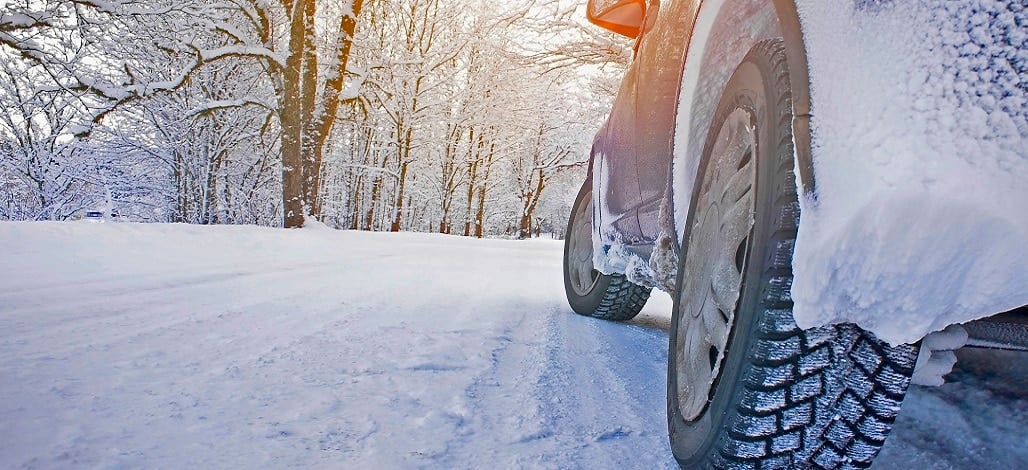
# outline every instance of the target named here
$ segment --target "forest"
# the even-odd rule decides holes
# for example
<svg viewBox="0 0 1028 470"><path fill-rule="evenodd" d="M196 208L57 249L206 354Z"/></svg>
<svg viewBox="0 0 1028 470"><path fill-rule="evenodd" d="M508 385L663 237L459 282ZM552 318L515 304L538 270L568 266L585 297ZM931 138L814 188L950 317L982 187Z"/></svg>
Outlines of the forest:
<svg viewBox="0 0 1028 470"><path fill-rule="evenodd" d="M528 0L515 2L436 0L185 0L4 0L0 23L0 220L77 220L91 213L122 221L203 224L247 224L297 228L312 218L336 229L435 232L467 236L525 238L541 231L560 235L587 164L592 137L600 126L632 53L631 44L585 24L582 1Z"/></svg>

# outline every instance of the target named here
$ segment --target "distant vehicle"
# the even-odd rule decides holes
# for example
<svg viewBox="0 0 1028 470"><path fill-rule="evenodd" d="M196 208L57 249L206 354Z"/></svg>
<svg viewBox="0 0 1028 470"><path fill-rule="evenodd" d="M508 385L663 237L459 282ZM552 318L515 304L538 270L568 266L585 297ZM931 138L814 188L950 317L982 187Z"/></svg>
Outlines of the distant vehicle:
<svg viewBox="0 0 1028 470"><path fill-rule="evenodd" d="M105 215L105 211L95 210L91 210L86 212L82 216L82 220L89 221L97 222L112 221L116 221L120 219L120 213L116 210L110 211L109 215Z"/></svg>
<svg viewBox="0 0 1028 470"><path fill-rule="evenodd" d="M965 343L1012 349L1027 350L1024 304L1028 303L1028 270L1024 256L1024 187L1026 114L1023 3L954 1L822 0L590 0L587 15L594 24L636 40L634 56L606 122L594 140L588 178L580 190L569 221L564 256L564 281L570 306L580 314L621 322L637 316L654 286L671 293L674 301L668 361L668 424L672 452L682 468L868 468L886 440L921 355L924 363L939 341L916 342L931 331L1015 309L999 317L957 328L955 348ZM924 278L930 264L945 268L954 251L966 250L972 266L989 248L998 250L994 287L975 289L985 276L945 276L956 281ZM965 192L941 190L951 183L936 165L999 168ZM794 264L801 248L817 246L816 220L840 233L817 249L804 252L804 279ZM968 226L1014 235L1014 245L986 246ZM801 328L793 281L806 293L823 294L824 303L807 302ZM931 289L954 290L968 286L974 294L941 302ZM976 202L994 194L1009 195L992 206ZM889 180L896 175L925 175L916 181ZM927 225L933 232L895 240ZM935 249L952 239L959 250Z"/></svg>

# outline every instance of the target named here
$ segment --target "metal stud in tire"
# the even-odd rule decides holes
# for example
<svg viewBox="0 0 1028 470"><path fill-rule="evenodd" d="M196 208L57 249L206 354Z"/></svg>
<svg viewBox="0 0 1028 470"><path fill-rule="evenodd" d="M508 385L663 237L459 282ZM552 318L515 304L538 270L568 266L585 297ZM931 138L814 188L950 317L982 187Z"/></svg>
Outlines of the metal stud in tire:
<svg viewBox="0 0 1028 470"><path fill-rule="evenodd" d="M755 45L733 75L722 95L705 146L689 213L688 232L683 241L670 338L668 378L668 423L672 450L682 468L867 468L876 456L893 423L909 383L918 350L912 346L891 347L855 325L844 325L802 330L794 323L790 293L792 278L791 262L799 217L791 131L791 99L784 48L780 40L768 40Z"/></svg>

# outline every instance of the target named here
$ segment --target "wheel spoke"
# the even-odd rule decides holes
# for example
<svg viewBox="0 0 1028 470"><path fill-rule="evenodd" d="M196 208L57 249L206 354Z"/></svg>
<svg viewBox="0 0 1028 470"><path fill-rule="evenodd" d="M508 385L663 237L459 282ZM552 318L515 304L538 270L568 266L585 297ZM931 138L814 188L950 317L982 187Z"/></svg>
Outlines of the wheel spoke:
<svg viewBox="0 0 1028 470"><path fill-rule="evenodd" d="M689 331L685 332L684 353L679 363L680 370L684 370L687 376L692 379L680 384L683 388L680 394L680 399L684 399L688 403L688 407L694 409L702 409L706 402L710 384L709 380L712 375L708 352L711 345L705 336L702 325L697 324Z"/></svg>
<svg viewBox="0 0 1028 470"><path fill-rule="evenodd" d="M753 183L751 165L753 165L752 158L750 158L741 169L733 174L729 179L721 196L722 203L726 205L733 205L752 189Z"/></svg>
<svg viewBox="0 0 1028 470"><path fill-rule="evenodd" d="M721 264L720 258L725 257L729 259L734 259L737 247L741 241L747 238L754 223L753 212L753 193L747 193L735 204L729 208L722 218L722 223L720 232L722 244L719 248L718 261Z"/></svg>
<svg viewBox="0 0 1028 470"><path fill-rule="evenodd" d="M748 236L753 223L752 210L752 194L748 193L724 215L721 230L721 243L716 254L716 266L713 273L713 280L712 285L718 307L724 311L734 311L741 285L741 273L736 264L736 259L739 246Z"/></svg>
<svg viewBox="0 0 1028 470"><path fill-rule="evenodd" d="M707 301L704 306L701 314L708 338L708 342L720 351L718 352L723 352L724 346L718 347L725 344L728 337L730 324L733 314L731 310L726 311L728 316L726 319L721 310L713 301Z"/></svg>
<svg viewBox="0 0 1028 470"><path fill-rule="evenodd" d="M741 277L734 267L730 268L724 267L720 267L714 274L714 278L711 285L713 294L713 304L719 309L723 311L734 311L739 295L739 286Z"/></svg>

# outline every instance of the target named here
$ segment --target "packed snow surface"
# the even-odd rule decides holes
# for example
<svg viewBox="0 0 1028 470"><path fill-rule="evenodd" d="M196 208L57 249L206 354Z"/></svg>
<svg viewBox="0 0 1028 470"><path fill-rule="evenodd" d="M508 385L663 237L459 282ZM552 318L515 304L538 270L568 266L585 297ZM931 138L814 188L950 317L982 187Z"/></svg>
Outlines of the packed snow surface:
<svg viewBox="0 0 1028 470"><path fill-rule="evenodd" d="M72 223L0 223L0 410L0 468L285 468L574 468L593 461L616 467L671 468L664 417L668 301L650 306L664 316L645 314L630 326L596 321L573 314L565 301L561 273L562 243L552 240L525 241L477 240L425 234L378 234L333 231L76 222Z"/></svg>
<svg viewBox="0 0 1028 470"><path fill-rule="evenodd" d="M945 327L1028 304L1028 71L1028 10L1022 0L885 1L869 0L839 1L797 0L809 59L816 197L802 201L803 214L795 251L793 295L797 322L805 327L838 322L855 322L893 343L911 342Z"/></svg>
<svg viewBox="0 0 1028 470"><path fill-rule="evenodd" d="M72 223L0 223L0 461L2 468L675 468L666 440L665 379L670 298L656 294L636 321L619 325L576 316L565 303L561 275L561 243L549 240L517 241L479 240L423 234L379 234L333 231L76 222ZM997 392L977 387L978 374L968 382L912 391L878 468L966 468L969 462L989 468L1026 468L1028 459L1021 437L1028 422L1025 387L1015 382Z"/></svg>

